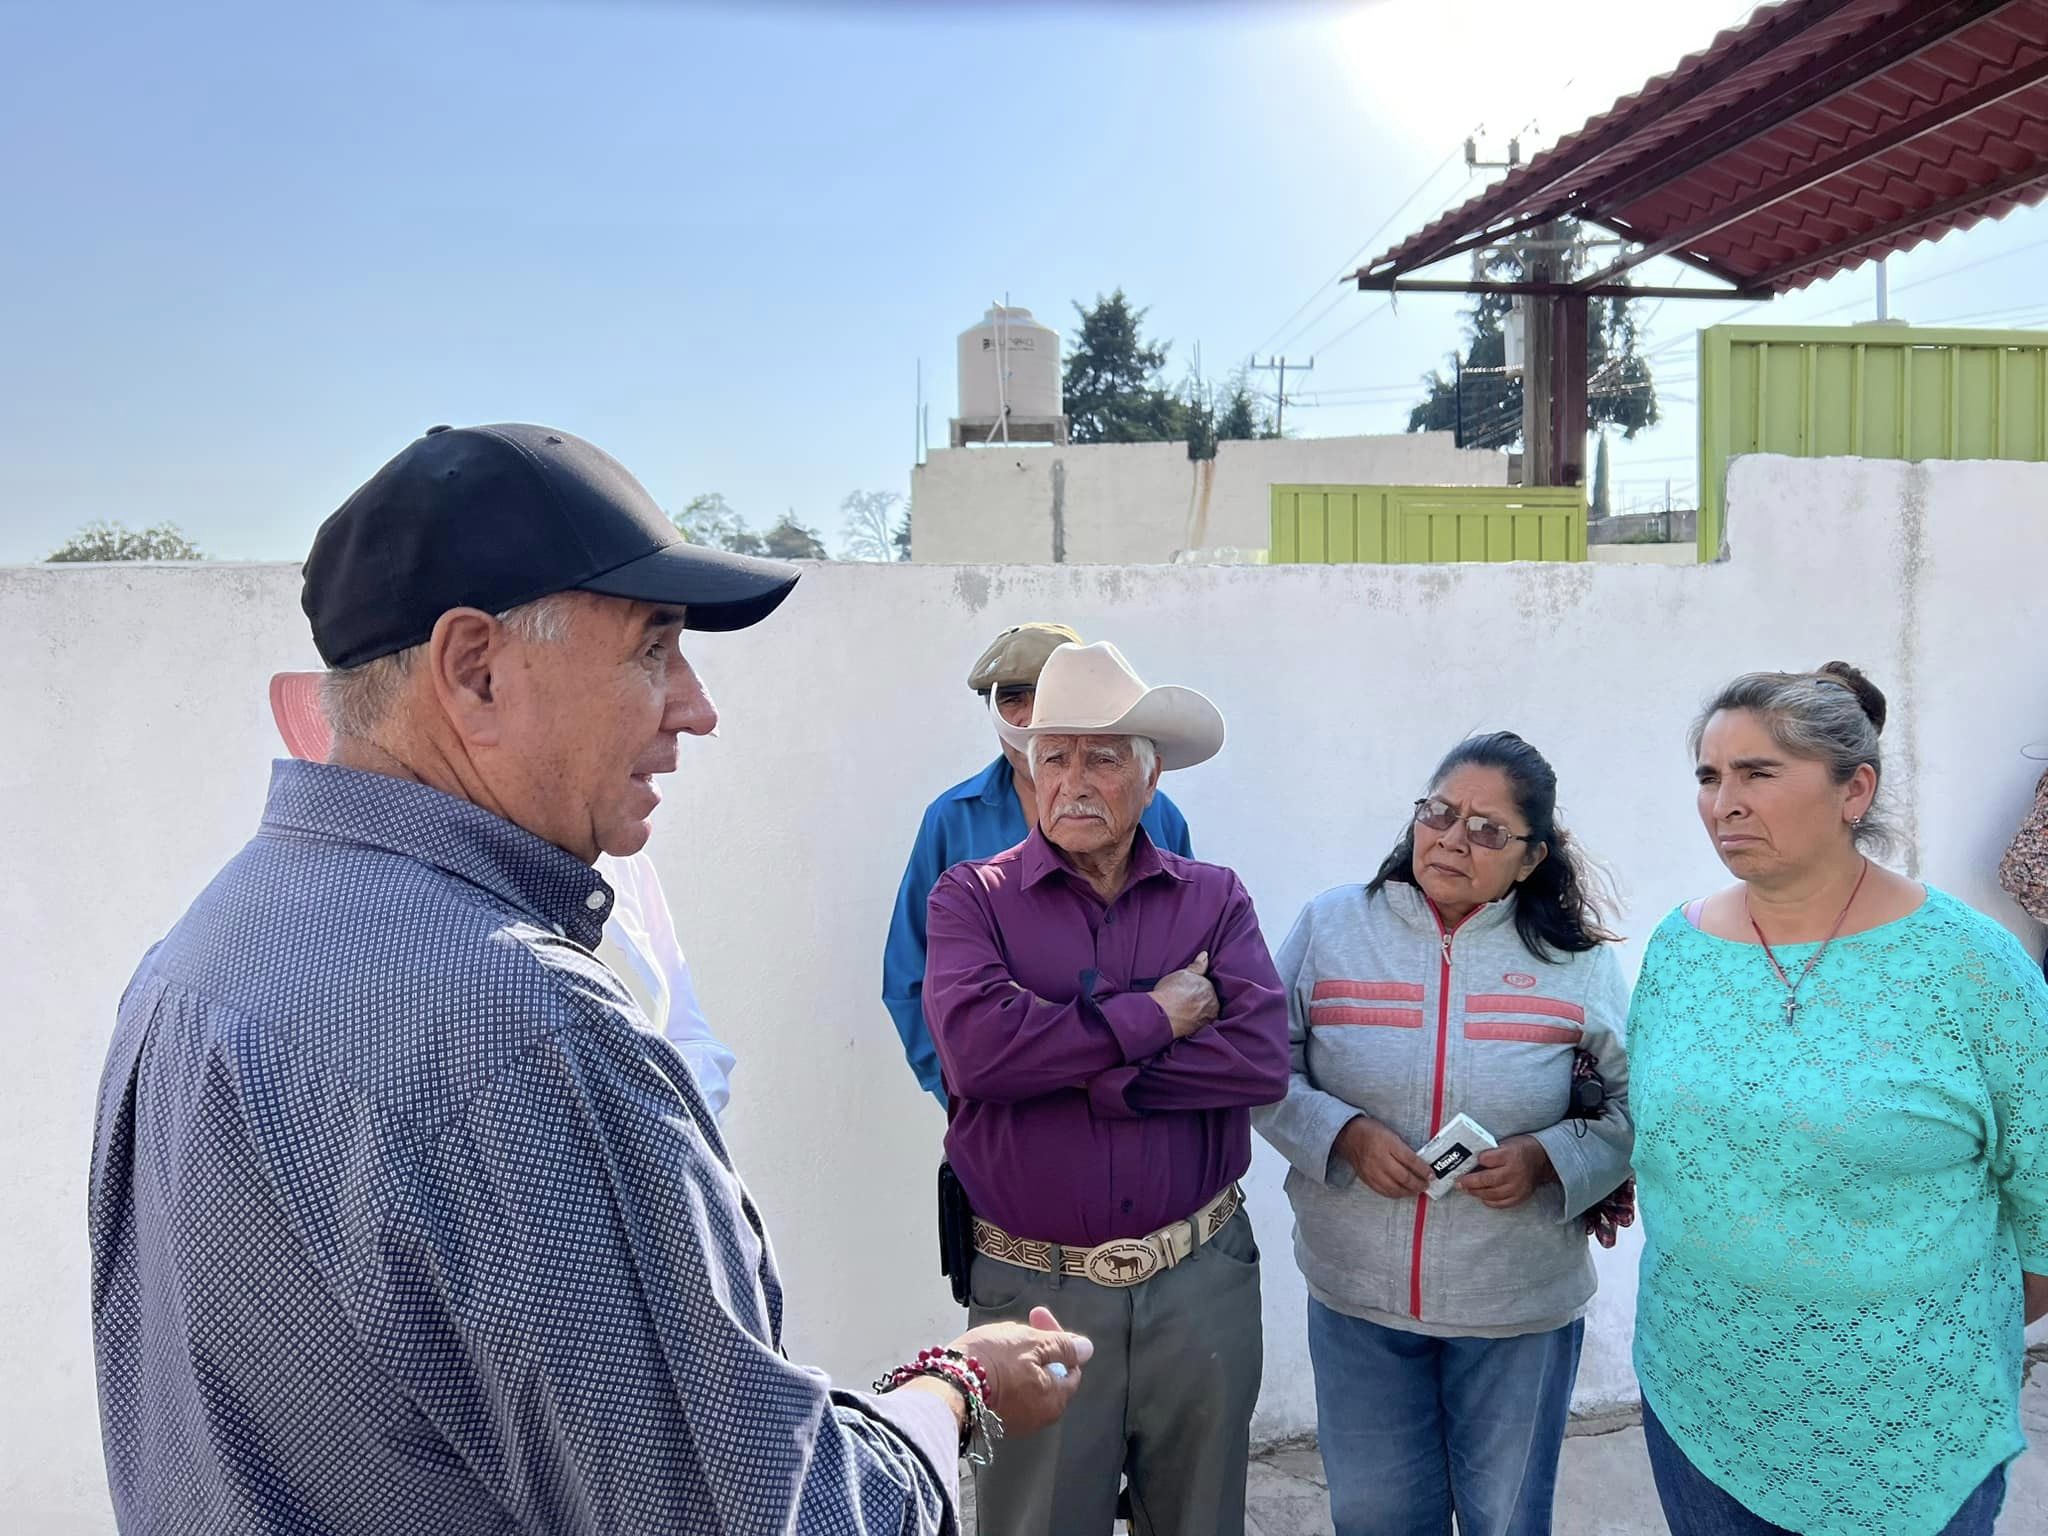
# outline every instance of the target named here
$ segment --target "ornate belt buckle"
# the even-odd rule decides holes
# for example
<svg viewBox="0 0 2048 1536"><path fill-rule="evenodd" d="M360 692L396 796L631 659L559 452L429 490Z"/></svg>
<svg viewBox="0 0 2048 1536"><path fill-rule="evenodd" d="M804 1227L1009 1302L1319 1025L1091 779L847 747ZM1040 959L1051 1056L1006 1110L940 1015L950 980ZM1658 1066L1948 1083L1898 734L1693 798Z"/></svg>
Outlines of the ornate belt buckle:
<svg viewBox="0 0 2048 1536"><path fill-rule="evenodd" d="M1157 1253L1149 1243L1132 1239L1112 1241L1090 1250L1084 1262L1087 1278L1098 1284L1113 1287L1125 1287L1143 1282L1158 1271L1160 1263Z"/></svg>

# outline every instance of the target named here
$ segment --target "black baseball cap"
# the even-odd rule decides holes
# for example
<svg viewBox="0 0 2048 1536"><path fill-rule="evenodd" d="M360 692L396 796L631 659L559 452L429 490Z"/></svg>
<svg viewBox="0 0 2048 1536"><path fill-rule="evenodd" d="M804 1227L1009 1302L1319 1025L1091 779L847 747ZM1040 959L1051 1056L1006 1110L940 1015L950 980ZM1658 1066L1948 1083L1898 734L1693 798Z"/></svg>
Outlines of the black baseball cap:
<svg viewBox="0 0 2048 1536"><path fill-rule="evenodd" d="M786 597L801 573L783 562L741 556L688 543L636 479L612 457L570 433L524 423L460 428L435 426L393 458L321 525L303 570L302 602L321 658L333 668L353 667L425 642L442 614L460 606L498 613L555 593L575 590L682 607L687 629L721 632L745 628L768 616Z"/></svg>

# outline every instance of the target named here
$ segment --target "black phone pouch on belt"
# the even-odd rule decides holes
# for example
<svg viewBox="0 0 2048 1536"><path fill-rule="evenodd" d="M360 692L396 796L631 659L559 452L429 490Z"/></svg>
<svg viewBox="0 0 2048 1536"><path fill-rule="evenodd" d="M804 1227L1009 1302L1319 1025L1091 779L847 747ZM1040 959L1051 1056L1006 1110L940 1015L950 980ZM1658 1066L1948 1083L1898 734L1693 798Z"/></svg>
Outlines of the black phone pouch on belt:
<svg viewBox="0 0 2048 1536"><path fill-rule="evenodd" d="M948 1162L939 1164L937 1184L940 1273L951 1281L951 1291L956 1303L965 1306L969 1303L970 1278L974 1254L972 1214L965 1191Z"/></svg>

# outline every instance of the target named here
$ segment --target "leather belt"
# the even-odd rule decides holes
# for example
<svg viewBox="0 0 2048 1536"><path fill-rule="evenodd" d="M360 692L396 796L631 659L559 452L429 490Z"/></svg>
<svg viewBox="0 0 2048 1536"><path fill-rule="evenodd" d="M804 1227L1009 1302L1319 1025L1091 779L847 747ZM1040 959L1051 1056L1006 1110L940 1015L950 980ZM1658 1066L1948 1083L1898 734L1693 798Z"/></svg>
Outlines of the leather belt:
<svg viewBox="0 0 2048 1536"><path fill-rule="evenodd" d="M1113 1240L1084 1250L1015 1236L981 1218L972 1221L975 1250L998 1261L1048 1274L1055 1272L1054 1255L1058 1254L1058 1272L1083 1278L1101 1286L1122 1288L1139 1284L1187 1259L1203 1243L1215 1237L1243 1206L1242 1189L1233 1182L1193 1215L1145 1237Z"/></svg>

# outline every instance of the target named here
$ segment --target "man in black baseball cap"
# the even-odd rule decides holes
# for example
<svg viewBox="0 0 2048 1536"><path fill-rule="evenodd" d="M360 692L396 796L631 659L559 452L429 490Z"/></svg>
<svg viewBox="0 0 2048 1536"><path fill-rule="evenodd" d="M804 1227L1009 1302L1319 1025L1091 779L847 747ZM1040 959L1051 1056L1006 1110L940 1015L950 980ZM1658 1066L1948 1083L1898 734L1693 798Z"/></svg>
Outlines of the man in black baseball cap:
<svg viewBox="0 0 2048 1536"><path fill-rule="evenodd" d="M321 526L305 568L303 603L322 657L330 667L348 668L425 642L443 613L462 606L498 613L557 592L574 590L683 608L685 629L738 630L769 616L794 586L799 573L789 565L690 545L628 470L595 446L565 432L520 423L466 428L434 427L386 464Z"/></svg>
<svg viewBox="0 0 2048 1536"><path fill-rule="evenodd" d="M90 1197L95 1353L110 1488L120 1528L173 1536L510 1530L541 1536L742 1530L955 1530L959 1454L1051 1422L1077 1390L1090 1346L1041 1314L898 1356L912 1361L864 1394L840 1389L783 1353L781 1287L767 1235L689 1067L598 954L615 896L593 861L638 850L682 734L707 734L717 713L676 643L684 629L739 629L768 615L797 579L793 568L687 547L628 473L585 442L535 426L433 431L389 463L322 526L305 569L304 602L323 658L328 760L278 761L258 832L143 961L123 999L101 1084ZM847 1353L879 1359L887 1342L864 1338Z"/></svg>
<svg viewBox="0 0 2048 1536"><path fill-rule="evenodd" d="M303 605L329 673L321 688L338 764L414 777L479 803L584 859L637 851L658 798L652 779L675 768L676 737L711 731L716 713L676 642L680 630L739 630L771 614L799 579L795 567L690 545L626 468L585 440L544 426L433 427L384 466L321 525L304 569Z"/></svg>

